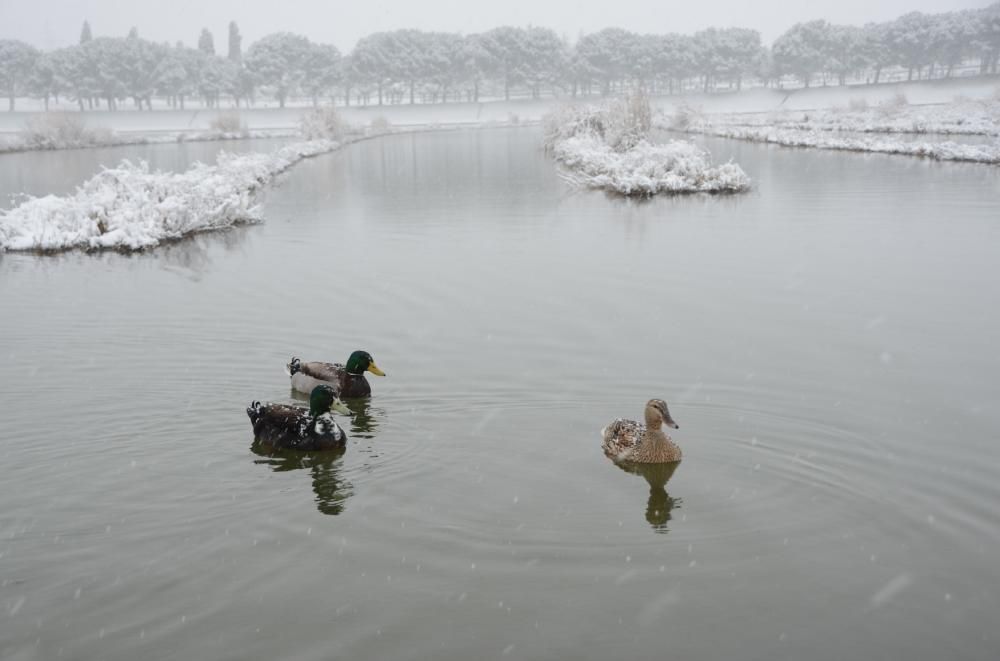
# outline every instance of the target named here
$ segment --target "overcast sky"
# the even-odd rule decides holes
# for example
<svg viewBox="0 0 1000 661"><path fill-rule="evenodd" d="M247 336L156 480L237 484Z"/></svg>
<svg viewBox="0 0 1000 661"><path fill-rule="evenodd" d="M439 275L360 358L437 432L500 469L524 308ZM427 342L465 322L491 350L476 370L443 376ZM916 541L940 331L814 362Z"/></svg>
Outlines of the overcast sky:
<svg viewBox="0 0 1000 661"><path fill-rule="evenodd" d="M292 31L348 52L359 38L373 32L405 28L473 33L504 24L548 26L574 41L579 34L613 26L641 32L673 32L690 33L706 27L748 27L760 30L767 44L795 22L823 17L831 22L860 24L890 19L909 11L937 12L989 5L989 0L707 0L498 0L489 4L456 0L360 0L353 2L319 0L0 0L0 38L17 38L47 49L77 43L83 19L89 20L95 36L123 36L135 25L141 36L156 41L182 42L194 46L201 28L206 27L214 33L217 51L225 50L228 22L235 19L244 35L244 48L257 38L274 31Z"/></svg>

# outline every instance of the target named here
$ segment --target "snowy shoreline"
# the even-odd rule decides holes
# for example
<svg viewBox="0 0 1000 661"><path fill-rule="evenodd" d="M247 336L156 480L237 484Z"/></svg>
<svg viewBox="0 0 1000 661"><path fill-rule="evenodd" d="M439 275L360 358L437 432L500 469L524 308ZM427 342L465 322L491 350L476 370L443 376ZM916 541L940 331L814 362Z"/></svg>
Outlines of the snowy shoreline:
<svg viewBox="0 0 1000 661"><path fill-rule="evenodd" d="M787 130L768 128L711 127L687 132L746 141L780 145L786 147L818 148L818 149L924 157L944 161L955 161L986 164L1000 164L1000 143L993 145L974 145L960 144L953 141L933 142L915 142L873 137L848 138L831 136L817 131Z"/></svg>
<svg viewBox="0 0 1000 661"><path fill-rule="evenodd" d="M644 98L633 97L628 100L613 102L601 106L567 107L546 117L545 147L566 170L561 174L569 183L583 187L606 190L627 196L650 196L663 193L734 193L749 190L750 179L739 165L731 162L712 166L710 153L688 141L672 140L662 144L650 142L647 138L650 125L650 107Z"/></svg>
<svg viewBox="0 0 1000 661"><path fill-rule="evenodd" d="M263 187L303 159L332 152L360 141L396 134L461 129L468 125L442 125L438 124L377 131L370 128L340 140L322 139L295 142L268 153L233 154L221 151L214 166L198 163L182 173L151 171L145 162L135 163L125 160L115 167L106 168L79 186L74 194L31 197L9 211L0 209L0 252L28 252L51 254L78 249L89 251L116 250L126 252L139 251L198 233L262 222L257 196ZM489 128L500 124L484 123L477 128Z"/></svg>
<svg viewBox="0 0 1000 661"><path fill-rule="evenodd" d="M294 143L270 153L238 154L220 153L216 165L196 164L182 173L150 172L147 163L134 164L127 160L113 168L105 169L81 185L74 194L60 197L52 195L33 198L8 211L0 211L0 251L54 253L73 249L138 251L193 234L261 221L256 197L259 191L276 177L303 159L333 151L365 137L359 137L343 141L317 140Z"/></svg>
<svg viewBox="0 0 1000 661"><path fill-rule="evenodd" d="M668 130L784 146L923 157L938 160L1000 165L1000 99L979 101L962 100L930 106L909 106L903 101L868 108L760 113L735 113L703 114L689 108L682 109L673 116L659 115L656 126ZM982 144L961 144L951 140L905 140L902 135L982 136L985 140Z"/></svg>
<svg viewBox="0 0 1000 661"><path fill-rule="evenodd" d="M40 144L22 136L0 136L0 154L29 152L34 151L48 151L150 145L195 142L290 138L298 136L298 131L293 129L273 129L232 132L218 131L177 132L172 131L155 134L128 134L112 133L103 135L99 134L88 139L55 143Z"/></svg>

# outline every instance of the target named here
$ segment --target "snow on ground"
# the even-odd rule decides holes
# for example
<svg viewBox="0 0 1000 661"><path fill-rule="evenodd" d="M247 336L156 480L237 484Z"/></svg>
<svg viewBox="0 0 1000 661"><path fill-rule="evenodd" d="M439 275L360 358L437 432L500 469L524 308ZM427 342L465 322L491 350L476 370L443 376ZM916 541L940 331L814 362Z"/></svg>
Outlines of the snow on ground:
<svg viewBox="0 0 1000 661"><path fill-rule="evenodd" d="M910 106L901 98L873 107L860 103L846 109L757 113L722 113L712 115L709 120L711 124L731 127L850 132L859 133L901 133L1000 136L1000 98L982 101L960 100L945 104Z"/></svg>
<svg viewBox="0 0 1000 661"><path fill-rule="evenodd" d="M774 144L791 147L806 147L835 150L918 156L937 160L960 161L990 164L1000 164L1000 143L975 145L960 144L953 141L931 142L915 142L897 139L874 137L836 137L827 132L766 128L710 127L691 131L721 137Z"/></svg>
<svg viewBox="0 0 1000 661"><path fill-rule="evenodd" d="M70 139L48 138L40 138L36 136L12 135L0 135L0 153L45 150L74 149L96 147L112 147L136 145L168 144L182 142L225 141L251 139L263 139L293 137L297 135L297 131L290 129L273 129L271 130L251 130L235 132L215 131L177 132L167 132L152 134L130 133L120 133L108 131L95 131L79 137Z"/></svg>
<svg viewBox="0 0 1000 661"><path fill-rule="evenodd" d="M1000 88L1000 79L990 76L924 81L883 83L875 85L835 85L785 89L750 87L740 90L656 96L653 100L655 105L668 109L684 104L699 106L710 112L762 112L781 109L804 110L845 106L853 100L863 100L874 106L902 93L912 104L937 104L949 102L960 96L978 99L990 97ZM173 109L154 104L156 110L151 112L124 108L111 112L104 110L80 112L74 103L52 104L54 110L84 117L88 126L124 132L190 131L206 131L219 115L238 113L250 131L295 128L302 114L311 110L309 105L290 106L283 109L261 103L252 108L230 108L208 109L194 103L186 110ZM450 102L446 104L410 104L350 106L337 105L337 111L347 122L361 127L377 117L383 117L395 126L495 122L504 123L512 118L532 122L568 101L575 100L564 96L559 98L525 99L484 99L480 102ZM0 112L0 133L14 133L22 130L30 117L42 113L43 106L38 99L18 98L16 112Z"/></svg>
<svg viewBox="0 0 1000 661"><path fill-rule="evenodd" d="M446 125L502 124L539 121L543 115L562 102L551 99L537 100L520 100L474 103L376 105L360 107L337 105L336 110L345 122L354 126L366 126L376 120L384 120L393 126L404 127ZM210 131L213 122L223 115L237 114L249 131L267 131L297 128L303 116L313 108L258 108L234 110L169 110L143 111L125 110L113 112L101 111L65 111L66 115L79 117L87 127L125 133L153 134L167 132L176 134ZM30 121L43 113L25 111L0 112L0 134L15 135L23 131Z"/></svg>
<svg viewBox="0 0 1000 661"><path fill-rule="evenodd" d="M709 153L689 142L675 140L662 144L651 143L647 140L649 107L637 110L628 102L614 102L598 107L571 107L555 112L546 119L546 145L555 159L566 167L565 178L576 185L607 190L629 196L636 195L648 196L660 193L723 193L744 191L750 187L749 177L736 163L727 163L713 167Z"/></svg>
<svg viewBox="0 0 1000 661"><path fill-rule="evenodd" d="M660 114L656 122L659 127L721 137L789 146L918 156L944 160L1000 164L1000 98L980 100L959 99L950 103L919 106L907 106L905 98L899 96L873 107L857 101L848 109L755 113L728 113L708 114L689 108L680 110L671 116ZM959 143L939 137L944 136L982 136L980 144ZM914 141L913 135L928 136Z"/></svg>
<svg viewBox="0 0 1000 661"><path fill-rule="evenodd" d="M8 211L0 211L0 250L25 251L56 251L76 248L138 250L197 232L217 229L259 220L256 193L276 176L304 158L335 150L342 144L331 140L314 140L285 146L269 154L220 154L215 165L197 164L183 173L150 172L146 163L134 164L126 160L114 168L106 169L80 186L75 194L61 197L51 195L28 200Z"/></svg>
<svg viewBox="0 0 1000 661"><path fill-rule="evenodd" d="M913 105L944 104L963 98L977 100L995 98L1000 92L1000 81L995 77L979 77L968 79L954 79L892 83L873 85L825 86L793 89L755 88L727 92L699 93L657 97L654 104L666 112L672 112L681 107L693 106L712 113L742 113L793 110L810 110L843 108L859 103L876 106L890 102L902 94Z"/></svg>

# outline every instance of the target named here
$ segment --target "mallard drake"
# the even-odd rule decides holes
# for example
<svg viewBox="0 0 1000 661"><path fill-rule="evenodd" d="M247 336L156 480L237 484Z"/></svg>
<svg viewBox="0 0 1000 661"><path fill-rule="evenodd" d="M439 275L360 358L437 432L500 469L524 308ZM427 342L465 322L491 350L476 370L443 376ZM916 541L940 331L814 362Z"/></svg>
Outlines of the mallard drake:
<svg viewBox="0 0 1000 661"><path fill-rule="evenodd" d="M675 429L679 428L670 415L665 401L660 399L650 399L645 408L645 425L635 421L619 418L602 429L603 447L605 454L616 461L624 461L640 463L667 463L680 461L682 457L681 448L660 428L664 424Z"/></svg>
<svg viewBox="0 0 1000 661"><path fill-rule="evenodd" d="M318 362L303 362L294 356L287 365L287 372L291 378L291 386L294 390L304 393L310 393L318 385L330 385L335 387L341 397L349 398L366 397L371 394L371 388L364 375L366 371L379 376L385 376L384 372L376 366L373 358L368 352L359 350L352 353L345 364Z"/></svg>
<svg viewBox="0 0 1000 661"><path fill-rule="evenodd" d="M279 404L264 404L255 400L247 409L256 439L262 443L272 447L297 450L316 451L344 448L346 441L346 432L333 420L332 411L347 414L351 412L339 398L335 389L327 385L319 385L313 389L310 395L310 406L308 410L299 407Z"/></svg>

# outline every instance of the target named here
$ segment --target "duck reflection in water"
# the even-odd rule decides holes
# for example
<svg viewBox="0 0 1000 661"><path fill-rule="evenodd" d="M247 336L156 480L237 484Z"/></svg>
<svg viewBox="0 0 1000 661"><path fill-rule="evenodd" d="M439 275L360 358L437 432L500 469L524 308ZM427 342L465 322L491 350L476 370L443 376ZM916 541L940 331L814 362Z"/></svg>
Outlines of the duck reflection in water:
<svg viewBox="0 0 1000 661"><path fill-rule="evenodd" d="M646 509L645 518L656 533L665 533L669 531L668 524L672 517L671 513L674 508L680 506L683 501L679 498L673 498L665 491L665 486L680 463L679 461L668 463L657 463L611 462L626 472L643 477L649 485L649 493Z"/></svg>
<svg viewBox="0 0 1000 661"><path fill-rule="evenodd" d="M311 475L317 508L322 514L337 515L343 513L347 501L353 493L353 485L342 477L343 457L347 448L340 448L313 453L275 448L255 439L250 450L261 458L253 460L255 463L269 466L275 472L284 472L300 470L308 470Z"/></svg>
<svg viewBox="0 0 1000 661"><path fill-rule="evenodd" d="M385 411L380 408L372 408L370 398L356 398L343 401L351 411L352 415L350 431L352 436L369 439L374 437L379 425L379 419L385 416Z"/></svg>

